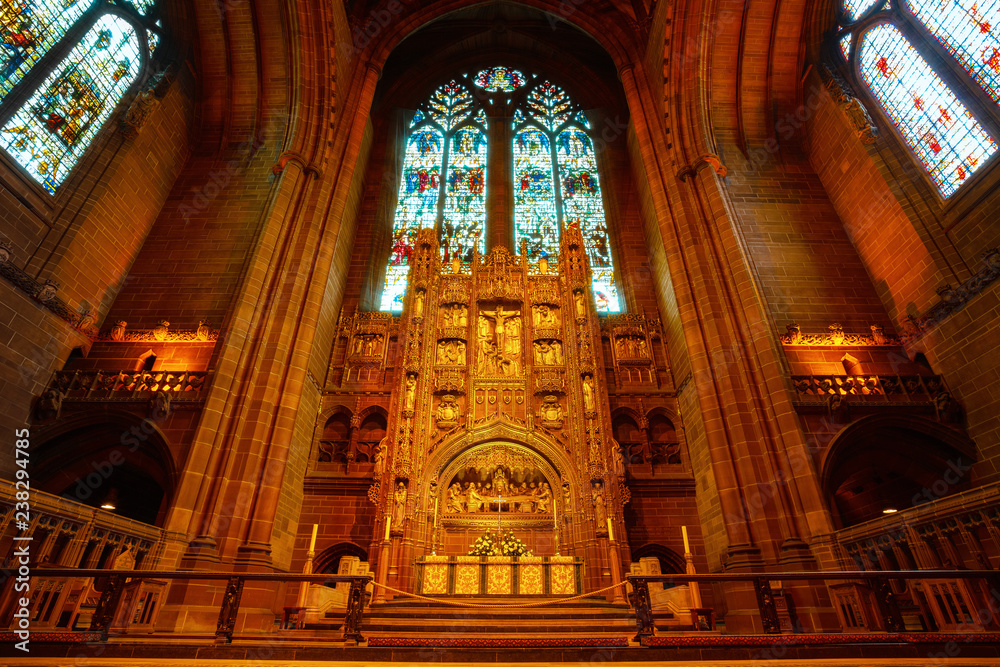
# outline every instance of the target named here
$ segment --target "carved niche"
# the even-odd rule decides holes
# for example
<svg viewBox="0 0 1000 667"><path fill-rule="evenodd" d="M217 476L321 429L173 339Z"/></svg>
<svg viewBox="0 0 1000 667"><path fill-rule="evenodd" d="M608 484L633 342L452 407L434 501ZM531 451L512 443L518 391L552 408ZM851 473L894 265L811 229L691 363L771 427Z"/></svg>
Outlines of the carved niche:
<svg viewBox="0 0 1000 667"><path fill-rule="evenodd" d="M520 376L523 372L522 347L522 330L521 309L507 309L502 303L480 308L477 323L477 354L476 371L479 376L506 377Z"/></svg>

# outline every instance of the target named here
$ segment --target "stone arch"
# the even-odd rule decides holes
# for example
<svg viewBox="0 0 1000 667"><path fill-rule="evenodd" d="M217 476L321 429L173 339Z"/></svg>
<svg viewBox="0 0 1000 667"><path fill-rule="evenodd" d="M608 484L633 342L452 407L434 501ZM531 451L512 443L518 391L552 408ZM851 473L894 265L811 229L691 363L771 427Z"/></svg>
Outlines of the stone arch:
<svg viewBox="0 0 1000 667"><path fill-rule="evenodd" d="M819 464L821 485L832 515L845 527L880 517L884 513L902 510L965 490L972 485L970 470L978 455L974 442L960 432L921 417L893 415L873 415L857 420L840 431L824 453Z"/></svg>
<svg viewBox="0 0 1000 667"><path fill-rule="evenodd" d="M123 410L110 409L102 412L83 414L67 418L38 431L34 439L41 444L32 449L32 480L34 488L67 498L96 508L113 490L118 499L116 514L154 525L162 525L172 501L178 481L176 465L168 439L154 421Z"/></svg>
<svg viewBox="0 0 1000 667"><path fill-rule="evenodd" d="M315 557L313 571L318 574L337 574L341 559L345 556L351 556L358 557L361 562L368 562L368 552L362 547L351 542L341 542L326 548Z"/></svg>
<svg viewBox="0 0 1000 667"><path fill-rule="evenodd" d="M582 483L589 487L589 480L577 479L574 464L566 451L553 439L540 433L503 423L495 423L484 428L458 434L442 443L429 457L426 466L428 481L438 480L438 495L444 503L447 482L451 469L456 469L463 454L483 445L495 442L508 444L530 450L542 460L547 468L547 478L552 488L554 500L562 497L561 484L569 483L571 498L579 495ZM564 506L560 505L557 510L563 510Z"/></svg>

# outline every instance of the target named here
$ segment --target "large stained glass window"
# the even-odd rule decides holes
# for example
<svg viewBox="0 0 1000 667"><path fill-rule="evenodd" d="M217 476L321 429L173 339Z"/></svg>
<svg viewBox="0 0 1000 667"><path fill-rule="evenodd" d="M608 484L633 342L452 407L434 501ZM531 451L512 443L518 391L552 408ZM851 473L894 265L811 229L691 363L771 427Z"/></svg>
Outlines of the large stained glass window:
<svg viewBox="0 0 1000 667"><path fill-rule="evenodd" d="M860 65L862 77L943 195L948 197L997 150L997 144L894 25L880 24L865 32L860 45Z"/></svg>
<svg viewBox="0 0 1000 667"><path fill-rule="evenodd" d="M900 0L893 2L862 0L842 0L844 26L836 41L853 74L874 98L927 173L941 196L948 199L996 154L1000 114L1000 0ZM975 80L983 92L972 89L961 99L950 85L960 79ZM949 51L954 59L943 58L936 42ZM859 38L854 52L850 47L856 32Z"/></svg>
<svg viewBox="0 0 1000 667"><path fill-rule="evenodd" d="M94 0L0 0L0 100L4 97L45 54L57 43L92 4Z"/></svg>
<svg viewBox="0 0 1000 667"><path fill-rule="evenodd" d="M143 17L152 13L154 0L112 3L101 0L0 0L0 146L36 181L53 195L64 181L116 107L135 82L159 41L155 19ZM76 27L82 36L71 42L65 38L71 29ZM51 53L57 58L47 58L42 71L42 58ZM101 11L103 7L116 8L115 12Z"/></svg>
<svg viewBox="0 0 1000 667"><path fill-rule="evenodd" d="M996 102L1000 102L1000 24L1000 0L905 0L905 5L950 52Z"/></svg>
<svg viewBox="0 0 1000 667"><path fill-rule="evenodd" d="M515 253L524 241L531 264L546 256L554 265L559 256L561 235L568 225L580 225L593 274L593 287L599 312L621 311L594 150L586 117L561 88L534 75L506 67L495 67L453 80L437 89L415 114L409 132L393 227L392 244L380 306L382 311L401 311L417 232L421 227L438 229L442 263L471 261L475 251L485 252L486 224L487 167L489 150L503 150L513 167L514 233ZM510 123L511 146L489 147L490 123ZM511 114L499 113L487 120L485 103L498 109L506 105Z"/></svg>
<svg viewBox="0 0 1000 667"><path fill-rule="evenodd" d="M614 269L593 144L588 134L589 124L585 116L562 89L548 81L540 81L532 87L526 99L525 113L515 116L515 123L520 123L514 142L515 186L515 240L527 239L529 259L536 261L541 255L553 259L558 256L560 231L573 223L580 226L593 275L593 290L598 311L614 313L621 310L614 274Z"/></svg>
<svg viewBox="0 0 1000 667"><path fill-rule="evenodd" d="M457 257L464 262L471 262L474 249L483 251L485 243L485 207L487 164L486 116L470 92L468 80L452 80L435 90L428 101L415 113L410 125L393 226L392 242L380 304L380 310L398 312L402 310L408 275L418 229L438 227L442 261L448 262Z"/></svg>

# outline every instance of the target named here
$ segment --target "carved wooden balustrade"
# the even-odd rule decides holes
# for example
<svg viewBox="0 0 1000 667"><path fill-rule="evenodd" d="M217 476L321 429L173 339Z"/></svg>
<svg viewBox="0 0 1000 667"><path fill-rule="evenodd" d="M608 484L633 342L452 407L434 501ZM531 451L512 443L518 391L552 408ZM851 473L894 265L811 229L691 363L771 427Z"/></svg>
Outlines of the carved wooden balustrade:
<svg viewBox="0 0 1000 667"><path fill-rule="evenodd" d="M172 402L202 401L208 382L210 371L78 370L73 371L57 371L50 385L50 390L61 392L63 400L80 401L114 401L136 399L147 400L160 391L170 396Z"/></svg>

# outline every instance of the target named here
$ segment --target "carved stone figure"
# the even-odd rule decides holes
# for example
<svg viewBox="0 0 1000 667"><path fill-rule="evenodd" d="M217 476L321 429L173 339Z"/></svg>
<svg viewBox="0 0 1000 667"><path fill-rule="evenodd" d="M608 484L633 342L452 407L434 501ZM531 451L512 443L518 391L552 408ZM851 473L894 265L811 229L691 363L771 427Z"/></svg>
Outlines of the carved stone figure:
<svg viewBox="0 0 1000 667"><path fill-rule="evenodd" d="M479 492L479 490L475 483L469 483L466 492L466 507L468 512L473 513L478 512L483 505L483 499Z"/></svg>
<svg viewBox="0 0 1000 667"><path fill-rule="evenodd" d="M504 356L506 364L505 369L505 375L516 375L520 367L521 345L521 322L520 317L513 317L506 320L504 327L505 331Z"/></svg>
<svg viewBox="0 0 1000 667"><path fill-rule="evenodd" d="M875 345L883 345L887 344L887 339L884 331L884 327L877 325L871 325L870 327L872 334L873 341Z"/></svg>
<svg viewBox="0 0 1000 667"><path fill-rule="evenodd" d="M167 320L162 320L157 323L153 330L153 338L158 341L163 341L167 339L170 324Z"/></svg>
<svg viewBox="0 0 1000 667"><path fill-rule="evenodd" d="M406 486L400 481L395 489L393 502L394 502L392 517L392 525L401 531L405 518L405 509L407 494Z"/></svg>
<svg viewBox="0 0 1000 667"><path fill-rule="evenodd" d="M605 526L607 518L603 485L601 482L597 482L592 491L592 498L595 514L595 522L599 531Z"/></svg>
<svg viewBox="0 0 1000 667"><path fill-rule="evenodd" d="M200 341L205 341L209 340L210 332L210 327L206 320L199 320L199 324L196 330L196 339Z"/></svg>
<svg viewBox="0 0 1000 667"><path fill-rule="evenodd" d="M414 319L421 318L423 317L424 309L424 304L425 294L423 290L418 290L415 295L414 300Z"/></svg>
<svg viewBox="0 0 1000 667"><path fill-rule="evenodd" d="M113 341L120 342L124 341L127 322L123 320L116 321L110 332L110 336Z"/></svg>
<svg viewBox="0 0 1000 667"><path fill-rule="evenodd" d="M845 334L842 325L838 323L834 323L828 327L830 334L832 344L839 345L843 343L845 338Z"/></svg>
<svg viewBox="0 0 1000 667"><path fill-rule="evenodd" d="M564 482L562 486L563 494L564 508L564 512L568 513L571 509L571 503L572 503L570 486L568 482Z"/></svg>
<svg viewBox="0 0 1000 667"><path fill-rule="evenodd" d="M468 321L467 316L468 310L466 306L457 303L453 308L454 309L453 322L453 326L464 327L468 326Z"/></svg>
<svg viewBox="0 0 1000 667"><path fill-rule="evenodd" d="M446 511L449 513L460 513L464 511L464 501L463 492L461 486L457 481L448 488L448 506Z"/></svg>
<svg viewBox="0 0 1000 667"><path fill-rule="evenodd" d="M36 406L36 413L40 421L45 421L59 418L64 395L61 391L55 388L50 388L41 395Z"/></svg>
<svg viewBox="0 0 1000 667"><path fill-rule="evenodd" d="M165 419L171 414L171 402L172 398L169 393L162 391L157 391L150 400L149 405L149 418L154 421L160 421Z"/></svg>
<svg viewBox="0 0 1000 667"><path fill-rule="evenodd" d="M373 474L374 478L378 479L384 471L385 467L386 449L386 438L384 438L377 444L374 460L374 465Z"/></svg>
<svg viewBox="0 0 1000 667"><path fill-rule="evenodd" d="M591 412L596 410L593 381L592 377L588 375L583 380L583 402L585 411Z"/></svg>
<svg viewBox="0 0 1000 667"><path fill-rule="evenodd" d="M436 421L438 428L448 428L456 426L460 415L459 408L454 395L448 394L442 397L435 414Z"/></svg>
<svg viewBox="0 0 1000 667"><path fill-rule="evenodd" d="M554 395L549 395L544 398L538 414L542 425L551 428L561 428L563 424L563 417L564 415L562 407L558 401L558 397Z"/></svg>
<svg viewBox="0 0 1000 667"><path fill-rule="evenodd" d="M786 326L787 334L787 339L789 343L793 344L797 344L801 339L801 327L797 323L793 323Z"/></svg>
<svg viewBox="0 0 1000 667"><path fill-rule="evenodd" d="M935 396L934 401L938 419L943 423L950 424L958 424L962 423L963 413L961 405L946 391L942 391Z"/></svg>
<svg viewBox="0 0 1000 667"><path fill-rule="evenodd" d="M415 408L417 379L415 374L408 374L405 386L404 409L412 412Z"/></svg>
<svg viewBox="0 0 1000 667"><path fill-rule="evenodd" d="M536 512L541 513L547 513L549 510L549 506L552 500L552 494L550 486L544 481L540 486L536 498Z"/></svg>
<svg viewBox="0 0 1000 667"><path fill-rule="evenodd" d="M574 297L577 319L584 319L586 316L586 308L584 295L582 291L574 291Z"/></svg>

